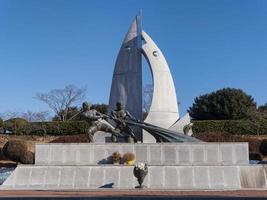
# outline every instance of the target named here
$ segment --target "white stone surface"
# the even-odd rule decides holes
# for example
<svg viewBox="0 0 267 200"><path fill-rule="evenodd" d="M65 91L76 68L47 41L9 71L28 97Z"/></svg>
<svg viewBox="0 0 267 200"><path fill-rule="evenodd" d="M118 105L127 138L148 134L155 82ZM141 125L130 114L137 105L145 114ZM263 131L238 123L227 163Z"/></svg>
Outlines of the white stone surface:
<svg viewBox="0 0 267 200"><path fill-rule="evenodd" d="M107 164L112 153L117 151L123 154L129 152L135 153L137 161L147 162L148 164L159 165L243 165L249 163L248 152L248 143L168 143L146 144L111 143L105 144L84 143L74 144L59 144L52 143L50 144L40 144L36 145L35 161L36 165L86 165Z"/></svg>
<svg viewBox="0 0 267 200"><path fill-rule="evenodd" d="M193 125L191 124L189 123L191 123L191 119L190 118L189 113L185 113L187 114L177 120L169 129L180 133L184 133L184 128L186 125L190 125L188 124ZM193 133L191 129L190 129L188 133L186 134L190 136L193 134Z"/></svg>
<svg viewBox="0 0 267 200"><path fill-rule="evenodd" d="M133 166L117 166L111 165L89 166L41 166L19 165L3 184L0 189L30 189L55 190L74 189L72 190L83 189L113 188L124 189L132 189L138 185L136 179L133 175ZM244 165L242 166L148 166L148 174L144 182L148 189L175 189L179 190L184 189L197 189L218 190L237 189L262 188L267 189L266 184L266 167L263 165L252 166Z"/></svg>
<svg viewBox="0 0 267 200"><path fill-rule="evenodd" d="M171 73L167 63L161 51L154 42L148 35L148 34L142 31L142 36L144 40L142 47L143 53L148 62L151 69L152 76L153 80L153 95L150 109L147 117L144 122L150 123L154 125L168 129L179 119L179 114L175 88ZM155 142L154 138L152 138L150 134L144 131L143 138L143 142L148 143Z"/></svg>
<svg viewBox="0 0 267 200"><path fill-rule="evenodd" d="M121 102L126 108L134 117L138 119L142 119L142 77L141 54L138 44L141 40L141 31L140 16L137 16L130 27L126 35L122 45L119 52L116 62L113 75L109 101L109 113L116 108L116 103ZM137 129L135 132L138 139L140 142L142 139L141 130Z"/></svg>

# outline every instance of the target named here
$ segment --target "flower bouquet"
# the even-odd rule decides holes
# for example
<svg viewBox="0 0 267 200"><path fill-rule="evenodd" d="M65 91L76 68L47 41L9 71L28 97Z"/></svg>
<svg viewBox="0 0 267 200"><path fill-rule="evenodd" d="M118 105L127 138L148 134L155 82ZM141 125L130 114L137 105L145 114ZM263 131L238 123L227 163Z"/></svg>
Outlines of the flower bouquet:
<svg viewBox="0 0 267 200"><path fill-rule="evenodd" d="M118 152L114 152L111 157L112 157L113 164L120 164L121 158L122 158L120 153Z"/></svg>
<svg viewBox="0 0 267 200"><path fill-rule="evenodd" d="M139 162L139 163L136 164L133 171L134 175L137 179L139 184L140 185L135 187L137 188L143 188L144 186L142 185L145 178L148 173L148 169L147 164Z"/></svg>
<svg viewBox="0 0 267 200"><path fill-rule="evenodd" d="M124 154L122 159L126 165L133 165L135 161L135 155L133 153L129 152Z"/></svg>

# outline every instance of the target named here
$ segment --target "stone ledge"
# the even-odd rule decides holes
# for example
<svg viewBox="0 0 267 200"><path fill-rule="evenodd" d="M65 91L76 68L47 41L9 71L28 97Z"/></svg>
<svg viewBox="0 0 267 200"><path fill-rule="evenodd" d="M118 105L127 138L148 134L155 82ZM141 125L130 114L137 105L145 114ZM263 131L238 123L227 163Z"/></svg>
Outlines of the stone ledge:
<svg viewBox="0 0 267 200"><path fill-rule="evenodd" d="M132 189L138 185L136 179L133 175L133 166L115 166L111 165L87 166L35 166L19 165L8 179L6 180L1 188L18 189L66 190L78 190L111 188L118 189ZM256 188L262 188L266 189L266 167L263 165L248 165L246 166L149 166L149 172L144 182L148 189L165 189L182 190L186 189L195 190L230 190Z"/></svg>
<svg viewBox="0 0 267 200"><path fill-rule="evenodd" d="M151 165L219 165L244 165L249 164L248 149L248 143L168 143L146 144L129 144L125 143L107 144L94 144L82 143L60 144L54 143L52 144L40 144L36 145L35 161L36 165L88 165L103 164L107 163L107 158L112 155L113 152L118 151L122 154L128 152L133 152L136 156L136 161L145 162Z"/></svg>

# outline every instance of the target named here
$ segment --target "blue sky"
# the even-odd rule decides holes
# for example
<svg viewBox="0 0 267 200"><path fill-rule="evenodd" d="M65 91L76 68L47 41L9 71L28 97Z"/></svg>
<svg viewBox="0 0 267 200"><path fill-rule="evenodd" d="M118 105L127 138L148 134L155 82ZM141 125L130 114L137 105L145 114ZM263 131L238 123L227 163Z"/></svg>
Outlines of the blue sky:
<svg viewBox="0 0 267 200"><path fill-rule="evenodd" d="M33 97L38 92L45 92L55 88L62 88L70 83L79 86L88 86L87 100L94 103L107 103L115 60L123 39L134 17L141 8L143 12L143 27L158 45L163 52L173 74L180 106L181 114L184 114L193 101L195 97L224 87L241 88L247 93L253 96L258 105L264 104L267 100L267 1L261 0L149 0L101 0L41 0L0 0L0 92L0 112L34 110L32 111L49 110L47 106Z"/></svg>

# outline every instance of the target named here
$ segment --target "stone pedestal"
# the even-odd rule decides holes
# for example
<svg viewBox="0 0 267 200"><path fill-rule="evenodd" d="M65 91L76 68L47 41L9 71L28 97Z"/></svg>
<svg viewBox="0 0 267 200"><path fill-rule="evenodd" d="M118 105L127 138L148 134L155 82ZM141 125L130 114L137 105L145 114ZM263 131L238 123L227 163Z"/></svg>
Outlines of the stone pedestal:
<svg viewBox="0 0 267 200"><path fill-rule="evenodd" d="M122 154L127 152L131 152L135 153L137 161L147 162L148 166L148 174L144 182L148 189L154 189L197 190L201 189L210 190L222 190L266 188L266 167L263 165L249 165L248 154L248 147L247 143L173 143L148 144L124 144L44 144L36 145L36 161L35 165L19 165L16 169L0 188L3 189L21 189L62 190L69 189L73 190L106 188L127 189L134 189L138 184L136 179L133 174L133 166L117 165L108 164L108 158L113 152L118 151Z"/></svg>

